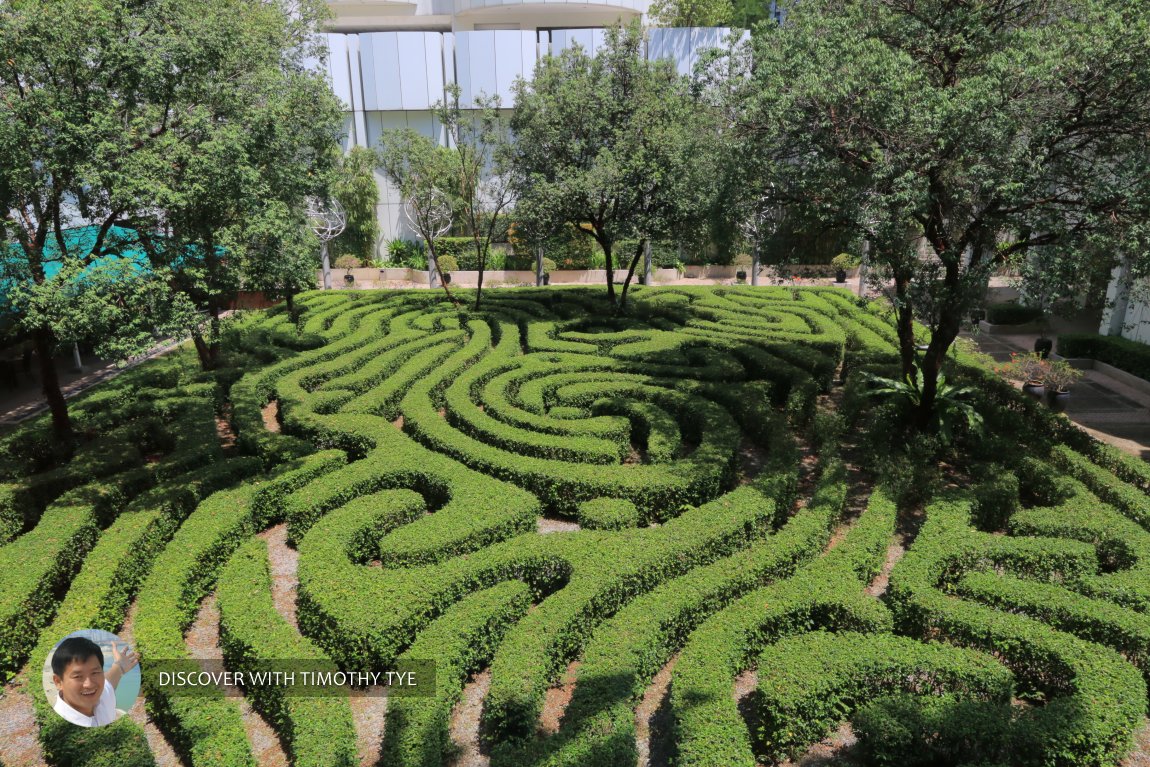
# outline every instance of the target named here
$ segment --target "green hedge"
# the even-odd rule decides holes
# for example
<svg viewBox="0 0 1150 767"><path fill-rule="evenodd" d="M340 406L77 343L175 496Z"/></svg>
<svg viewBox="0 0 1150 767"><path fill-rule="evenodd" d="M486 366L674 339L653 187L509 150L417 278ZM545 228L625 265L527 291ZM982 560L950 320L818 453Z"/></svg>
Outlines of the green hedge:
<svg viewBox="0 0 1150 767"><path fill-rule="evenodd" d="M220 573L217 597L220 614L220 647L228 669L248 674L278 668L268 661L305 661L309 669L335 671L336 667L319 648L298 633L276 610L272 601L267 546L263 540L253 538L239 548ZM245 695L252 704L278 732L294 767L351 767L358 764L355 732L345 690L333 687L326 697L298 697L285 695L283 688L273 684L267 686L247 685Z"/></svg>
<svg viewBox="0 0 1150 767"><path fill-rule="evenodd" d="M507 629L523 616L530 607L531 593L527 586L517 581L509 581L465 597L449 608L420 634L400 660L433 661L435 669L435 693L433 697L397 696L389 700L381 763L398 767L439 767L447 761L450 749L449 730L451 714L469 674L479 671L490 659Z"/></svg>
<svg viewBox="0 0 1150 767"><path fill-rule="evenodd" d="M927 695L947 691L961 700L975 700L995 703L1001 715L1008 715L1013 689L1012 674L987 653L935 644L924 644L910 638L878 633L866 635L848 631L835 634L818 631L785 639L764 649L758 657L759 680L754 702L761 722L756 733L761 751L773 759L799 758L810 746L834 730L841 721L874 696L900 692ZM991 754L977 753L970 755L982 760Z"/></svg>
<svg viewBox="0 0 1150 767"><path fill-rule="evenodd" d="M1042 696L1046 705L1017 712L1011 721L1009 762L1013 764L1110 764L1124 756L1133 733L1141 723L1145 705L1146 687L1139 673L1115 652L1065 634L1031 618L1005 613L948 596L937 588L940 581L977 569L960 560L978 561L981 556L968 554L956 557L955 551L971 552L995 543L992 536L970 530L970 503L958 498L937 500L927 507L927 518L914 544L890 578L890 603L900 629L908 635L941 639L951 643L996 653L1014 673L1023 697ZM1054 574L1068 568L1035 561L1029 575ZM1079 572L1092 571L1084 561Z"/></svg>
<svg viewBox="0 0 1150 767"><path fill-rule="evenodd" d="M752 665L755 655L777 639L819 628L862 631L890 631L892 619L879 602L862 596L863 585L880 566L894 528L896 508L886 491L875 491L866 510L838 545L791 577L745 595L702 624L684 648L672 675L671 700L679 765L708 765L728 767L757 764L750 736L731 691L735 676ZM833 512L823 523L827 531L842 512L847 486L827 487L825 502ZM833 471L844 472L840 463Z"/></svg>
<svg viewBox="0 0 1150 767"><path fill-rule="evenodd" d="M1090 334L1065 334L1057 337L1057 351L1059 355L1069 358L1090 358L1113 366L1145 380L1150 380L1150 347L1143 343L1113 336L1102 336Z"/></svg>
<svg viewBox="0 0 1150 767"><path fill-rule="evenodd" d="M1019 325L1034 322L1042 318L1043 314L1041 307L1024 306L1014 302L991 304L987 306L986 315L986 322L997 325Z"/></svg>

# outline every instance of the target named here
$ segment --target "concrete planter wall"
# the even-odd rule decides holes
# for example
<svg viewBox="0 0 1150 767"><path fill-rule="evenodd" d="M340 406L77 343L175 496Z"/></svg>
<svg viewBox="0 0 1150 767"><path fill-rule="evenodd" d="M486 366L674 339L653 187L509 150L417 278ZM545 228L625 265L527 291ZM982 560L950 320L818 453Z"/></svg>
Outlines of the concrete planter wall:
<svg viewBox="0 0 1150 767"><path fill-rule="evenodd" d="M351 270L354 281L350 286L344 281L345 269L332 270L332 289L348 288L359 289L385 288L387 283L402 282L411 282L418 286L428 285L428 271L403 268L360 268ZM556 270L550 274L550 285L574 284L605 285L607 270ZM526 270L486 270L484 274L484 285L534 285L536 280L535 272ZM460 270L452 273L452 286L475 287L478 283L478 272L473 270ZM654 284L672 282L678 279L678 272L672 268L654 269L652 276ZM616 283L620 284L626 279L627 269L615 269L614 274ZM317 287L322 287L322 272L317 272ZM633 279L633 284L639 284L640 275L637 271ZM731 266L731 279L735 274Z"/></svg>

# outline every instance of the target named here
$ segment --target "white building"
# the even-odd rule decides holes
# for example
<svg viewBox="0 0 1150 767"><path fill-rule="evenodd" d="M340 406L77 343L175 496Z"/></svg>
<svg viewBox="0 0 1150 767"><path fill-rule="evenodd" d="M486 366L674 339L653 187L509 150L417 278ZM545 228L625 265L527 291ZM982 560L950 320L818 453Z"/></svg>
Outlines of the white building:
<svg viewBox="0 0 1150 767"><path fill-rule="evenodd" d="M350 145L376 147L384 130L408 126L443 143L443 132L431 113L432 106L443 99L445 84L458 83L464 107L478 94L499 94L504 106L512 107L512 85L518 77L531 78L537 59L577 43L592 52L603 43L605 26L645 18L649 0L535 0L433 0L357 2L336 1L328 3L336 17L327 36L329 55L327 66L333 88L345 106L345 131ZM716 28L653 28L648 31L646 53L649 58L672 58L681 73L690 73L701 50L721 45L729 30ZM394 188L377 173L382 198L378 211L382 236L376 255L385 257L385 241L398 236L413 237L402 217L402 201Z"/></svg>

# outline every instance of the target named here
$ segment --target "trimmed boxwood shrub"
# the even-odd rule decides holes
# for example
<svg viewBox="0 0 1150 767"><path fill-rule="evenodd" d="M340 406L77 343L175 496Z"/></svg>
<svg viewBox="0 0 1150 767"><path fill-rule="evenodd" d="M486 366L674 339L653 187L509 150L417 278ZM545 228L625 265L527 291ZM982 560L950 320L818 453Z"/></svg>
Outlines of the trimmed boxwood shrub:
<svg viewBox="0 0 1150 767"><path fill-rule="evenodd" d="M298 633L276 610L272 602L267 546L263 540L254 537L238 549L221 572L217 595L220 614L220 646L228 669L250 674L269 669L268 661L299 661L307 663L309 669L335 671L336 667L319 648ZM266 686L247 685L245 692L252 704L278 732L295 767L351 767L358 764L354 725L344 689L332 688L325 697L286 695L282 688L274 684Z"/></svg>
<svg viewBox="0 0 1150 767"><path fill-rule="evenodd" d="M588 529L611 530L619 530L638 526L640 519L639 514L633 503L624 499L601 498L583 502L579 507L576 517L581 526Z"/></svg>
<svg viewBox="0 0 1150 767"><path fill-rule="evenodd" d="M1005 303L991 304L987 306L986 317L988 323L999 325L1021 325L1039 320L1043 315L1042 308L1036 307L1024 306L1016 302L1007 302Z"/></svg>

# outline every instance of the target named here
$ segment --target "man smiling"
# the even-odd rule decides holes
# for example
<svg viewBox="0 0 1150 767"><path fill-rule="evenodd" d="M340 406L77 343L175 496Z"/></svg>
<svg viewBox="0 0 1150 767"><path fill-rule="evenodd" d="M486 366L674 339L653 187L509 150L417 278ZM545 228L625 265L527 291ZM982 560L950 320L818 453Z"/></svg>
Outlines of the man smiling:
<svg viewBox="0 0 1150 767"><path fill-rule="evenodd" d="M85 727L108 725L117 718L115 690L123 676L137 664L138 660L131 648L126 648L122 654L112 642L113 663L108 672L104 671L104 656L98 644L84 637L69 637L58 645L52 657L53 681L59 693L54 709L61 717L74 724Z"/></svg>

